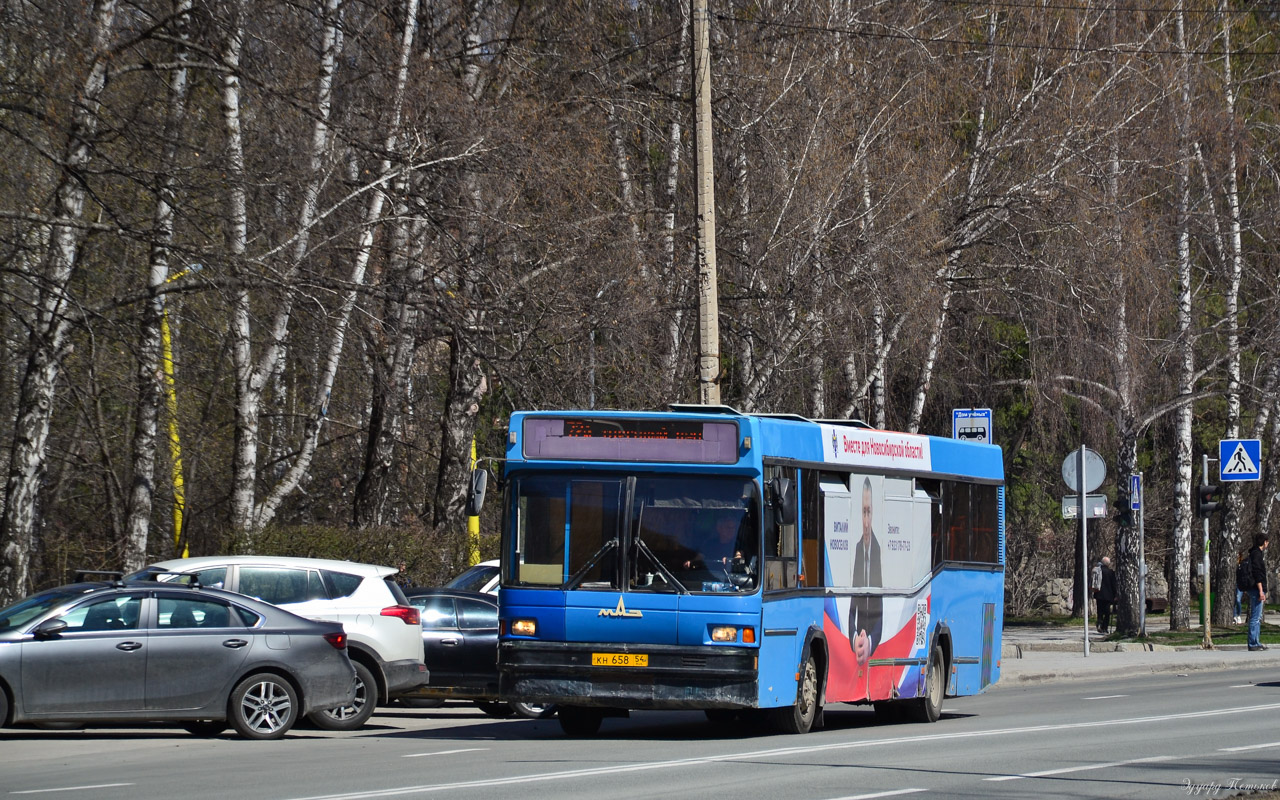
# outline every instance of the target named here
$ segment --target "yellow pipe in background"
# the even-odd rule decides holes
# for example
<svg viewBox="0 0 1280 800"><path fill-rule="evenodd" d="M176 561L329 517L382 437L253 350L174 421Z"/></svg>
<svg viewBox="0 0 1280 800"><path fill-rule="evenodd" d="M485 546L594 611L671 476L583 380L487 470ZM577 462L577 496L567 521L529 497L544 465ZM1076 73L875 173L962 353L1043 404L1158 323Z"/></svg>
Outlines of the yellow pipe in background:
<svg viewBox="0 0 1280 800"><path fill-rule="evenodd" d="M469 548L468 563L472 567L480 562L480 523L479 516L468 516L467 523ZM470 466L473 472L477 464L477 449L475 437L473 434L470 453Z"/></svg>
<svg viewBox="0 0 1280 800"><path fill-rule="evenodd" d="M185 491L178 423L178 411L175 376L172 351L172 339L167 310L167 301L162 294L161 336L162 340L162 362L168 417L168 434L171 457L173 493L173 525L175 550L181 558L189 558L189 546L182 535L183 517L185 505ZM166 279L167 284L199 270L203 265L194 264L187 269L173 275Z"/></svg>

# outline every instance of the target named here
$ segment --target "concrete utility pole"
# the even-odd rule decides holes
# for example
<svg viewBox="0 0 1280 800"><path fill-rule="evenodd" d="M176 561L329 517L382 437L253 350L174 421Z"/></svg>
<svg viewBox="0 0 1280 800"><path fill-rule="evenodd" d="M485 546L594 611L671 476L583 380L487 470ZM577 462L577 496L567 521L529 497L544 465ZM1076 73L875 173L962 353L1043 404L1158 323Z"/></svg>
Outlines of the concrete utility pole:
<svg viewBox="0 0 1280 800"><path fill-rule="evenodd" d="M709 41L709 14L706 0L692 0L693 45L697 183L697 242L700 352L699 363L700 403L716 405L721 403L719 380L720 371L715 224L715 208L711 118L711 95Z"/></svg>

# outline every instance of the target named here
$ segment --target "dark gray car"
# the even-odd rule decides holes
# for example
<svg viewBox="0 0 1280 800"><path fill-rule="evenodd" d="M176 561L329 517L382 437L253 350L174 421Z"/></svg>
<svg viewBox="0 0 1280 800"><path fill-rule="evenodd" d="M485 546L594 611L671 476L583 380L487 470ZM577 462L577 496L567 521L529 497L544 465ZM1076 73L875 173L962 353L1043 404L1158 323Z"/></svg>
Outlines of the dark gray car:
<svg viewBox="0 0 1280 800"><path fill-rule="evenodd" d="M0 725L33 722L175 721L197 734L212 735L230 726L250 740L282 737L303 714L352 702L355 672L346 652L346 637L341 624L308 620L268 604L224 591L150 582L86 582L44 591L0 610Z"/></svg>

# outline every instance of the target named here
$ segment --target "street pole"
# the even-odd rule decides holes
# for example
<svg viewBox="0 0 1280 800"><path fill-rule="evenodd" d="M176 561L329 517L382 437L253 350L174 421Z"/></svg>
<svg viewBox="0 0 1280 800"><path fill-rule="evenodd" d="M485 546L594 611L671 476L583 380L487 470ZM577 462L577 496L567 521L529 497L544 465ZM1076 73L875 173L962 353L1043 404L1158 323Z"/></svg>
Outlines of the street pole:
<svg viewBox="0 0 1280 800"><path fill-rule="evenodd" d="M1090 653L1089 618L1089 599L1090 577L1088 550L1086 503L1086 487L1085 446L1082 442L1079 451L1078 471L1079 481L1078 497L1081 539L1082 569L1082 579L1084 586L1082 608L1082 612L1084 623L1084 657L1088 657Z"/></svg>
<svg viewBox="0 0 1280 800"><path fill-rule="evenodd" d="M1209 514L1205 514L1203 519L1202 594L1201 610L1204 633L1202 644L1203 649L1213 649L1211 632L1210 579ZM1208 478L1209 458L1207 454L1202 454L1202 486L1208 486Z"/></svg>
<svg viewBox="0 0 1280 800"><path fill-rule="evenodd" d="M1139 635L1145 638L1146 632L1145 626L1146 618L1146 587L1147 565L1145 559L1145 479L1144 474L1139 472L1139 503L1138 526L1139 548L1139 612L1140 616Z"/></svg>
<svg viewBox="0 0 1280 800"><path fill-rule="evenodd" d="M176 384L172 347L172 338L167 309L167 295L161 294L161 365L164 383L168 418L168 435L171 459L173 498L173 532L175 552L181 558L189 557L189 547L182 534L185 503L185 489L181 449L179 435ZM165 279L165 285L202 269L202 264L197 263Z"/></svg>
<svg viewBox="0 0 1280 800"><path fill-rule="evenodd" d="M699 363L699 391L701 404L720 405L720 361L719 352L714 183L711 118L711 91L709 45L709 14L706 0L692 0L693 43L697 185L696 195L698 224L697 241L700 352Z"/></svg>

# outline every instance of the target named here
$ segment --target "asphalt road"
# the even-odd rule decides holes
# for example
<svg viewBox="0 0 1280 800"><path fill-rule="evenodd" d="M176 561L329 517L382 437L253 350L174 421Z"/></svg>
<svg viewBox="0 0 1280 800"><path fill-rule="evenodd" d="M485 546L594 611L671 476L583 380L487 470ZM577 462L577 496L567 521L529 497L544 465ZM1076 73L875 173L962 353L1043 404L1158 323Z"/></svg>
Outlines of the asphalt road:
<svg viewBox="0 0 1280 800"><path fill-rule="evenodd" d="M385 709L355 735L301 730L278 742L246 742L227 735L207 741L167 728L100 728L81 731L6 730L0 733L0 798L233 798L237 800L352 800L387 797L510 798L548 797L599 800L641 797L817 798L821 800L886 797L1133 798L1228 797L1253 787L1273 787L1280 774L1280 679L1273 669L1144 676L1120 680L998 687L979 697L947 700L942 719L934 725L878 723L869 709L829 706L826 730L803 736L772 735L744 726L713 726L697 713L637 712L627 719L608 719L595 739L566 739L555 721L492 720L463 704L433 710Z"/></svg>

